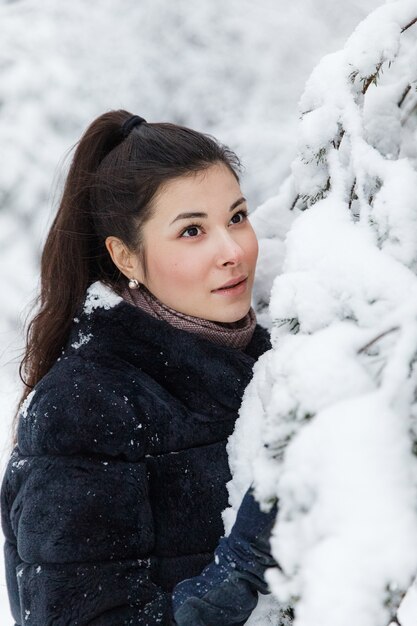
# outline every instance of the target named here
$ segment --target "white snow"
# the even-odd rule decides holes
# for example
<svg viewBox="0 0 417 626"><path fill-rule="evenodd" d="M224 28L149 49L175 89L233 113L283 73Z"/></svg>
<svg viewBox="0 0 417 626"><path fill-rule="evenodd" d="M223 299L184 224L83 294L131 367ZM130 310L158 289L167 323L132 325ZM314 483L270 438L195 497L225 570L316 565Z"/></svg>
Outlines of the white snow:
<svg viewBox="0 0 417 626"><path fill-rule="evenodd" d="M71 345L74 349L78 349L89 342L93 336L91 333L89 333L85 335L83 333L79 332L79 339L78 341L71 344ZM88 311L90 314L92 309ZM105 307L108 308L110 307Z"/></svg>
<svg viewBox="0 0 417 626"><path fill-rule="evenodd" d="M28 410L33 398L36 394L36 390L34 388L33 390L29 392L29 393L22 404L21 409L20 407L20 412L25 419L26 419Z"/></svg>
<svg viewBox="0 0 417 626"><path fill-rule="evenodd" d="M115 291L101 281L97 281L92 283L87 290L87 294L84 305L84 312L89 315L97 308L103 308L108 310L124 300L114 292ZM81 339L78 346L73 347L78 347L89 340L91 337L91 333L89 335Z"/></svg>

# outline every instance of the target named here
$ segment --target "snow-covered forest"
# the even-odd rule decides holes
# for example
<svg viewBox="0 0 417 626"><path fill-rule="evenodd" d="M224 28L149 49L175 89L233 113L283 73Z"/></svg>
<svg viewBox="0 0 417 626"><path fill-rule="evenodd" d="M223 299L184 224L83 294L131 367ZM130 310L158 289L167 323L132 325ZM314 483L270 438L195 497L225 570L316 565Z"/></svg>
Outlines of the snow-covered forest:
<svg viewBox="0 0 417 626"><path fill-rule="evenodd" d="M349 0L341 5L328 0L198 2L158 0L136 3L131 0L60 3L4 0L0 4L0 132L2 151L0 174L0 234L2 298L0 339L1 462L5 462L10 446L9 424L19 391L17 368L22 347L22 322L37 291L39 252L59 194L68 151L92 118L106 109L123 107L152 121L174 121L211 133L236 150L246 167L242 185L253 211L252 222L260 238L261 250L254 300L260 321L271 326L274 349L259 359L229 448L234 478L230 486L231 504L235 509L248 482L254 478L259 499L280 498L281 513L274 533L273 552L283 571L270 572L271 597L263 597L250 621L253 625L286 623L278 604L296 606L296 626L388 626L417 571L415 416L417 318L417 136L417 1ZM403 626L414 624L412 591L408 594L398 614ZM10 624L5 587L1 585L1 624ZM226 527L232 523L234 508L225 512Z"/></svg>

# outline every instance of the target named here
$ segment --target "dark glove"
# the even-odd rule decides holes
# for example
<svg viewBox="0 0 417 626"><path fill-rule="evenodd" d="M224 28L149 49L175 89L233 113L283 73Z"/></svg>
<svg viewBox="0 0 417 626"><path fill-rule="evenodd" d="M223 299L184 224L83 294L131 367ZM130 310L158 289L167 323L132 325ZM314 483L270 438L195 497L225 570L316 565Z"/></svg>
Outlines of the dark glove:
<svg viewBox="0 0 417 626"><path fill-rule="evenodd" d="M264 578L265 569L278 565L270 553L269 539L277 514L277 505L276 501L268 513L262 512L250 489L246 493L237 514L236 520L228 537L222 537L214 553L214 561L209 564L199 576L180 582L173 590L173 604L175 620L178 626L199 626L207 625L214 626L243 625L257 604L258 598L257 592L270 593Z"/></svg>

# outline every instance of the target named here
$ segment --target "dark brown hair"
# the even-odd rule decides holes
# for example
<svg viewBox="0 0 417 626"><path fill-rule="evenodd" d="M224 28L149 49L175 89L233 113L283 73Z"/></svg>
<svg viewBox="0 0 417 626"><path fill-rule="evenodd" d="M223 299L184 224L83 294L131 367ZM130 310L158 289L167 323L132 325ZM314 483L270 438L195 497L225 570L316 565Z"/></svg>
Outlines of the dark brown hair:
<svg viewBox="0 0 417 626"><path fill-rule="evenodd" d="M240 161L236 154L211 136L173 123L143 123L133 128L126 138L122 132L122 126L133 114L123 110L106 112L91 123L76 146L58 210L49 232L42 254L40 293L36 300L38 311L28 325L25 352L19 369L24 388L13 425L15 432L19 410L30 391L49 370L60 354L68 339L74 315L82 302L87 288L93 281L100 280L111 286L119 293L126 280L113 263L105 245L105 239L111 235L120 238L129 249L139 254L146 270L146 258L140 229L152 215L153 201L166 182L175 178L199 172L218 162L225 164L239 182Z"/></svg>

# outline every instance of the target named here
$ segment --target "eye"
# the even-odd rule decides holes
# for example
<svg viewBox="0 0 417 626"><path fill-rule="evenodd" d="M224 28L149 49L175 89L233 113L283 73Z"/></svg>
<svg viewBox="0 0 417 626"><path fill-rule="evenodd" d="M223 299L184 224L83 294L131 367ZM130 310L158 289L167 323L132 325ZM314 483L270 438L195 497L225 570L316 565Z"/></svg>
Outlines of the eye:
<svg viewBox="0 0 417 626"><path fill-rule="evenodd" d="M241 210L234 214L231 220L232 223L237 224L242 222L246 220L248 216L248 211L246 210ZM236 220L234 219L237 217L239 217L240 215L240 219Z"/></svg>
<svg viewBox="0 0 417 626"><path fill-rule="evenodd" d="M202 227L202 224L194 224L192 225L191 225L186 228L181 232L180 237L193 238L197 236L198 236L198 232L195 232ZM185 234L187 233L192 233L190 234Z"/></svg>

